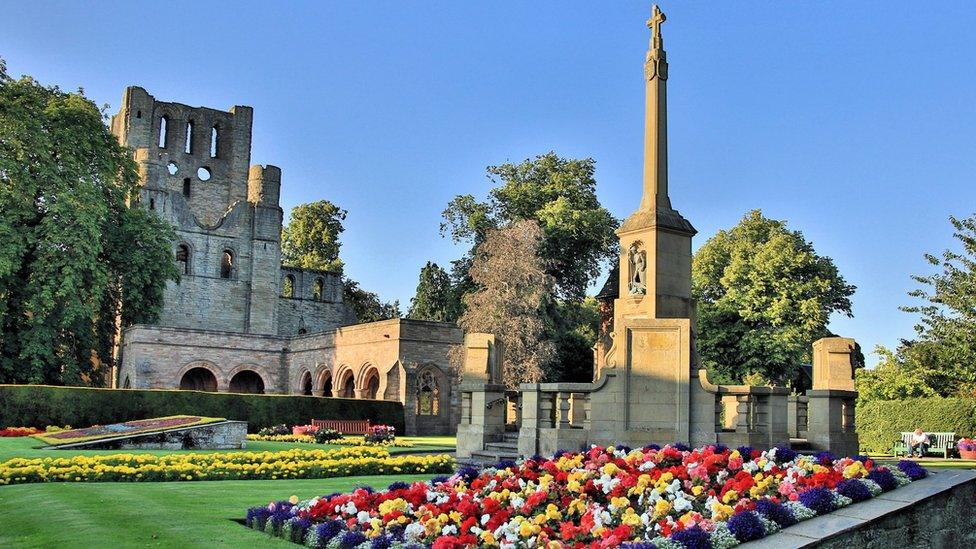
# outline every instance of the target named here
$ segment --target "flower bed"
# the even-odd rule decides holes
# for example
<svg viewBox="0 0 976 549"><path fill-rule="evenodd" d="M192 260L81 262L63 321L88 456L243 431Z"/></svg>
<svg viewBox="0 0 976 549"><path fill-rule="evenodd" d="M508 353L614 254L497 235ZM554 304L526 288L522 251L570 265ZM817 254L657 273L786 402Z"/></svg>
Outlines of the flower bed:
<svg viewBox="0 0 976 549"><path fill-rule="evenodd" d="M324 444L351 446L396 447L400 447L407 448L414 447L414 443L409 441L395 439L391 441L379 442L367 442L362 438L342 437L328 442ZM313 444L318 443L314 435L271 435L249 434L246 440L259 441L301 443Z"/></svg>
<svg viewBox="0 0 976 549"><path fill-rule="evenodd" d="M403 474L418 473L448 473L453 471L454 461L449 455L415 456L392 457L386 449L357 447L327 450L313 449L295 449L277 452L234 452L201 454L183 453L158 456L149 454L120 454L63 458L12 459L0 464L0 485L43 482L156 481L283 479L327 478L356 475Z"/></svg>
<svg viewBox="0 0 976 549"><path fill-rule="evenodd" d="M85 428L41 433L32 436L51 445L60 445L81 442L92 441L126 435L132 435L165 429L194 426L223 421L226 419L194 416L179 415L141 420L105 425L97 425Z"/></svg>
<svg viewBox="0 0 976 549"><path fill-rule="evenodd" d="M41 431L32 427L8 427L0 430L0 437L20 437L29 436L41 433Z"/></svg>
<svg viewBox="0 0 976 549"><path fill-rule="evenodd" d="M551 459L535 458L518 463L508 462L483 470L463 466L454 476L411 484L395 483L382 493L366 489L301 501L283 501L249 509L245 520L248 526L311 547L403 547L415 544L437 548L487 546L520 547L615 547L672 549L699 548L723 549L765 536L797 522L877 495L924 477L928 473L914 462L902 461L897 468L887 469L864 457L836 459L829 455L799 456L790 449L773 449L765 452L710 446L694 451L680 444L659 449L657 445L635 450L595 447L584 453L561 452Z"/></svg>

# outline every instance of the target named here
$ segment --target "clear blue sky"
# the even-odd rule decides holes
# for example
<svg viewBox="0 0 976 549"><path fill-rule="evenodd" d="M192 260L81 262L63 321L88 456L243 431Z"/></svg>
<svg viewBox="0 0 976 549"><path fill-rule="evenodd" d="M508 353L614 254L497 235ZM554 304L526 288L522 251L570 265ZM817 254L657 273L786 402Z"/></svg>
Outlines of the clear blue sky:
<svg viewBox="0 0 976 549"><path fill-rule="evenodd" d="M461 251L438 234L439 214L454 194L486 194L485 166L554 150L564 156L596 158L599 198L618 218L628 215L640 201L643 121L642 63L647 44L649 2L346 2L272 3L4 2L0 19L0 50L12 75L31 74L45 83L83 89L98 103L117 109L124 86L140 84L161 100L221 108L242 104L255 107L252 163L275 164L283 169L282 207L326 198L349 210L342 252L348 274L386 299L399 298L405 309L415 287L419 268L429 259L445 265ZM912 336L913 317L897 310L914 286L908 275L927 270L921 254L940 251L952 242L948 215L967 216L976 211L976 7L971 3L763 2L662 2L669 21L663 27L670 64L670 183L673 204L700 230L696 246L755 207L800 229L857 287L853 319L835 318L830 327L869 348Z"/></svg>

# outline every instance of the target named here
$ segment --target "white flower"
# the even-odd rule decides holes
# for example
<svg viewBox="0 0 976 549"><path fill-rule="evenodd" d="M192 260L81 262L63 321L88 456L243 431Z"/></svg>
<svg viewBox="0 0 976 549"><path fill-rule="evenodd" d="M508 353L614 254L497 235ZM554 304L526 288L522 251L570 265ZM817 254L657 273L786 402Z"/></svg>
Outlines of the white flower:
<svg viewBox="0 0 976 549"><path fill-rule="evenodd" d="M487 523L490 519L490 515L486 513L482 515L480 521L482 525L486 525Z"/></svg>
<svg viewBox="0 0 976 549"><path fill-rule="evenodd" d="M421 538L425 533L425 529L424 525L419 522L412 522L407 524L404 530L404 534L407 539L416 540Z"/></svg>
<svg viewBox="0 0 976 549"><path fill-rule="evenodd" d="M441 535L446 536L455 535L458 531L457 526L452 524L443 527L441 531Z"/></svg>
<svg viewBox="0 0 976 549"><path fill-rule="evenodd" d="M692 503L683 497L679 496L674 499L673 504L674 511L681 512L692 508Z"/></svg>
<svg viewBox="0 0 976 549"><path fill-rule="evenodd" d="M647 471L654 468L657 465L652 461L647 461L643 463L637 468L641 471Z"/></svg>
<svg viewBox="0 0 976 549"><path fill-rule="evenodd" d="M361 523L365 523L369 522L370 518L369 512L365 511L359 511L357 515L356 516L358 522Z"/></svg>

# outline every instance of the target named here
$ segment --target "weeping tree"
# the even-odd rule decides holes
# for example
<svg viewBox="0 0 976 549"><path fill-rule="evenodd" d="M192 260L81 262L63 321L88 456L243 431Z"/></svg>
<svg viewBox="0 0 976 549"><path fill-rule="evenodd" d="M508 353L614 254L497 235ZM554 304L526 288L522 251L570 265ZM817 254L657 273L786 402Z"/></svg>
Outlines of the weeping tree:
<svg viewBox="0 0 976 549"><path fill-rule="evenodd" d="M84 94L41 85L30 77L10 78L0 59L0 382L103 385L111 368L117 335L127 325L155 321L161 308L166 281L178 280L179 274L171 253L175 234L171 225L136 206L138 173L130 152L107 130L102 112Z"/></svg>

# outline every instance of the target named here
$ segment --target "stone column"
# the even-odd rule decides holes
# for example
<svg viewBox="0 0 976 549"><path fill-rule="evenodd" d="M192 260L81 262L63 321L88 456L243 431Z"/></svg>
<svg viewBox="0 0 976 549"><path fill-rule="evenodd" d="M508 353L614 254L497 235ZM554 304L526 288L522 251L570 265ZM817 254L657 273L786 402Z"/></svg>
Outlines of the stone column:
<svg viewBox="0 0 976 549"><path fill-rule="evenodd" d="M457 439L457 457L462 458L470 457L473 452L485 449L485 443L498 441L502 439L505 431L506 409L505 387L501 385L477 384L463 384L460 388L464 399L470 403L470 414L468 423L463 422L458 426Z"/></svg>
<svg viewBox="0 0 976 549"><path fill-rule="evenodd" d="M858 436L854 428L854 410L857 393L853 391L825 389L808 391L808 425L807 438L813 449L829 451L839 457L856 455L859 451L859 443Z"/></svg>

